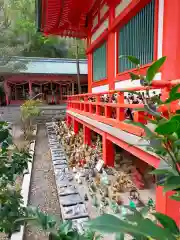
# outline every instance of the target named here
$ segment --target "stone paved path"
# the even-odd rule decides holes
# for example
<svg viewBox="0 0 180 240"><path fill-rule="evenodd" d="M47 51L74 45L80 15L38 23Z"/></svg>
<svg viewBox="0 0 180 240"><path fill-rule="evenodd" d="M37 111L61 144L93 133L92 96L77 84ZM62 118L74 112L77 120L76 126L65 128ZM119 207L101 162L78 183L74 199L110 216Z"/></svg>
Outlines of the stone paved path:
<svg viewBox="0 0 180 240"><path fill-rule="evenodd" d="M60 219L60 211L54 176L53 168L48 145L48 140L46 134L46 128L44 125L40 125L38 128L37 138L35 150L35 155L32 174L31 185L29 200L29 205L38 206L42 210L50 214L56 215ZM24 240L48 240L47 234L43 233L41 229L33 227L27 226L24 238Z"/></svg>

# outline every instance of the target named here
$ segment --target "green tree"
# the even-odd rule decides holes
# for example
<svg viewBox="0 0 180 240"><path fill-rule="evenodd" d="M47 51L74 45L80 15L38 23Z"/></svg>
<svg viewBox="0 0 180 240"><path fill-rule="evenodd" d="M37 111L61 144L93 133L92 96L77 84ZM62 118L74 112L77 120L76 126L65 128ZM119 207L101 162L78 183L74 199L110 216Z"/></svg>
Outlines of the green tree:
<svg viewBox="0 0 180 240"><path fill-rule="evenodd" d="M72 58L76 58L76 50L73 45L71 39L66 39L56 36L44 36L40 33L37 32L36 22L35 21L36 17L35 12L35 0L10 0L11 6L11 17L16 20L14 26L14 32L18 39L23 39L30 44L22 51L22 55L30 57L37 57L68 58L66 57ZM83 43L81 40L79 44L80 46L79 55L84 59L84 48Z"/></svg>
<svg viewBox="0 0 180 240"><path fill-rule="evenodd" d="M25 68L25 65L21 63L16 61L12 61L12 57L17 55L25 48L26 44L26 42L22 41L19 40L21 39L16 38L14 34L12 21L9 17L11 9L10 5L6 4L5 4L4 0L0 0L0 13L1 11L0 18L0 67L1 81L2 79L3 73L15 72L19 71L20 68Z"/></svg>

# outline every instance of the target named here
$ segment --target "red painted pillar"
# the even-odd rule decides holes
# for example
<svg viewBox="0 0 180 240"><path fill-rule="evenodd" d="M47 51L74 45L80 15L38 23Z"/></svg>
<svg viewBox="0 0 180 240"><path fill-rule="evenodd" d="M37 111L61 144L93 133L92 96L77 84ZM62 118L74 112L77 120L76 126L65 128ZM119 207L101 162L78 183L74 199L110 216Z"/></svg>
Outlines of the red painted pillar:
<svg viewBox="0 0 180 240"><path fill-rule="evenodd" d="M110 32L108 36L108 40L107 57L107 70L108 76L109 90L114 90L115 84L114 85L115 75L115 59L116 55L115 50L115 32L113 31L114 32ZM112 3L111 5L113 6L110 6L109 17L110 22L109 26L110 28L114 20L114 10L115 8Z"/></svg>
<svg viewBox="0 0 180 240"><path fill-rule="evenodd" d="M88 127L84 126L83 127L83 132L84 140L84 144L89 145L91 145L91 131Z"/></svg>
<svg viewBox="0 0 180 240"><path fill-rule="evenodd" d="M162 55L167 57L166 61L162 69L162 79L164 80L168 80L179 79L180 77L180 69L179 65L180 61L180 55L176 53L180 52L180 43L179 45L180 31L179 25L180 19L180 1L178 0L174 0L172 5L170 0L164 0L164 11L163 38L162 51ZM162 92L162 98L165 99L168 97L168 93L169 89L164 89ZM171 42L169 42L169 39L171 39Z"/></svg>
<svg viewBox="0 0 180 240"><path fill-rule="evenodd" d="M162 79L167 80L180 79L180 69L179 65L180 61L180 54L178 54L180 51L180 46L179 42L180 36L180 29L179 25L180 19L180 0L173 0L173 4L168 0L164 0L164 4L163 23L163 29L163 43L161 43L162 49L162 55L167 57L166 61L162 69ZM169 197L172 193L163 194L162 187L157 187L156 194L156 210L163 213L168 215L176 221L179 227L180 221L180 203L173 200L169 199ZM165 99L168 97L168 93L169 89L164 89L162 92L162 98Z"/></svg>
<svg viewBox="0 0 180 240"><path fill-rule="evenodd" d="M103 138L103 146L102 144L103 152L103 156L104 164L108 166L114 167L114 147L112 142L106 138L106 134L104 134L102 138Z"/></svg>
<svg viewBox="0 0 180 240"><path fill-rule="evenodd" d="M166 194L163 193L163 187L159 186L156 189L156 211L160 212L167 215L175 220L178 226L180 225L180 202L170 199L169 196L170 196L174 193L170 192L169 192Z"/></svg>
<svg viewBox="0 0 180 240"><path fill-rule="evenodd" d="M87 57L88 61L88 93L91 93L92 91L92 83L93 79L92 68L92 53L88 53Z"/></svg>
<svg viewBox="0 0 180 240"><path fill-rule="evenodd" d="M66 115L66 121L67 127L70 127L72 120L70 116L68 115Z"/></svg>
<svg viewBox="0 0 180 240"><path fill-rule="evenodd" d="M6 105L9 105L9 96L8 92L9 92L7 81L4 81L4 88L6 101Z"/></svg>
<svg viewBox="0 0 180 240"><path fill-rule="evenodd" d="M59 85L59 105L61 103L62 99L62 88L60 83Z"/></svg>
<svg viewBox="0 0 180 240"><path fill-rule="evenodd" d="M29 85L29 95L31 99L32 97L32 84L31 80L28 81Z"/></svg>
<svg viewBox="0 0 180 240"><path fill-rule="evenodd" d="M78 121L77 122L74 118L73 125L73 130L75 134L77 134L79 130L79 126Z"/></svg>

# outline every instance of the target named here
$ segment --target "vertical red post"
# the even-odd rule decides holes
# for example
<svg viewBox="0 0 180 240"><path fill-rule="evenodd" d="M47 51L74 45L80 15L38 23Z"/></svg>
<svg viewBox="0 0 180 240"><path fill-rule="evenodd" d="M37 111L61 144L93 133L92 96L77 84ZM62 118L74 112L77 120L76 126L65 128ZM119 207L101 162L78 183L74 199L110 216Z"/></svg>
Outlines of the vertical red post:
<svg viewBox="0 0 180 240"><path fill-rule="evenodd" d="M114 32L110 32L108 36L108 40L107 57L107 72L108 76L109 90L114 90L115 84L114 79L115 81L115 59L116 55L115 50L115 32L113 31ZM114 20L114 12L115 8L113 3L112 2L110 7L109 14L109 26L110 28Z"/></svg>
<svg viewBox="0 0 180 240"><path fill-rule="evenodd" d="M179 65L180 61L180 54L178 54L180 51L179 36L180 38L180 29L179 25L180 19L180 0L173 0L173 4L168 0L164 0L164 12L162 13L163 17L163 29L159 29L163 31L163 43L160 43L160 46L162 46L162 56L167 56L166 61L162 68L162 79L167 80L180 79L180 69ZM173 193L169 193L163 194L162 187L157 187L156 194L156 210L163 213L168 215L175 220L179 227L180 221L179 223L180 217L180 203L173 200L169 199L169 195ZM162 89L162 99L166 99L168 96L169 89ZM160 53L158 57L161 57ZM171 39L171 41L168 40Z"/></svg>
<svg viewBox="0 0 180 240"><path fill-rule="evenodd" d="M84 125L83 126L83 132L84 140L84 144L89 145L91 145L91 132L90 128L89 128Z"/></svg>
<svg viewBox="0 0 180 240"><path fill-rule="evenodd" d="M125 109L121 107L117 107L116 110L116 117L117 121L124 121L125 117L125 112L124 114ZM124 93L119 92L117 98L117 104L124 104Z"/></svg>
<svg viewBox="0 0 180 240"><path fill-rule="evenodd" d="M107 139L106 134L103 134L102 138L103 142L102 149L103 147L103 157L104 163L107 167L108 166L114 167L114 148L113 143L109 140Z"/></svg>
<svg viewBox="0 0 180 240"><path fill-rule="evenodd" d="M4 84L4 88L6 101L6 105L9 105L9 96L8 92L9 92L7 81L5 79Z"/></svg>
<svg viewBox="0 0 180 240"><path fill-rule="evenodd" d="M99 94L96 98L97 105L96 106L96 114L99 115L100 115L100 105L97 104L100 103L100 98Z"/></svg>
<svg viewBox="0 0 180 240"><path fill-rule="evenodd" d="M74 119L73 124L73 130L75 134L77 134L79 130L79 126L78 121Z"/></svg>
<svg viewBox="0 0 180 240"><path fill-rule="evenodd" d="M68 127L70 127L72 120L70 116L68 115L66 115L66 123Z"/></svg>
<svg viewBox="0 0 180 240"><path fill-rule="evenodd" d="M88 93L91 93L92 91L92 78L93 80L92 71L92 53L88 53L87 57L88 61Z"/></svg>
<svg viewBox="0 0 180 240"><path fill-rule="evenodd" d="M60 83L59 85L59 103L61 103L62 99L62 87Z"/></svg>
<svg viewBox="0 0 180 240"><path fill-rule="evenodd" d="M173 193L174 192L169 192L166 194L163 193L163 187L159 186L156 189L156 211L161 213L165 214L174 219L178 226L180 225L180 202L173 200L169 198Z"/></svg>
<svg viewBox="0 0 180 240"><path fill-rule="evenodd" d="M32 97L32 84L31 80L28 81L29 85L29 95L31 99Z"/></svg>

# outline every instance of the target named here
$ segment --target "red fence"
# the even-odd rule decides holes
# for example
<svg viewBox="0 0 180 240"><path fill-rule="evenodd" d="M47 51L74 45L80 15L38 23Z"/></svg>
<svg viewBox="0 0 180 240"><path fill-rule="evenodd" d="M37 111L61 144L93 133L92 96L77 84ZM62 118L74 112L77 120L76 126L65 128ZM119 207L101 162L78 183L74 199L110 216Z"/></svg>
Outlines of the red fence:
<svg viewBox="0 0 180 240"><path fill-rule="evenodd" d="M107 124L138 136L141 136L145 133L142 129L136 126L130 125L123 121L128 118L136 122L141 122L145 124L147 123L147 117L153 117L142 111L136 111L137 108L143 109L144 105L143 103L137 103L139 104L133 103L128 103L129 100L126 92L131 91L143 91L147 89L146 87L136 87L130 89L118 90L100 93L92 93L76 95L69 96L67 97L68 109L74 112L78 113L96 120L101 122ZM172 86L180 82L179 79L175 81L154 81L152 87L149 89L163 89L169 91ZM163 106L157 110L163 112L164 115L167 110L165 106ZM172 111L177 108L177 103L171 106ZM136 101L140 101L137 98Z"/></svg>

